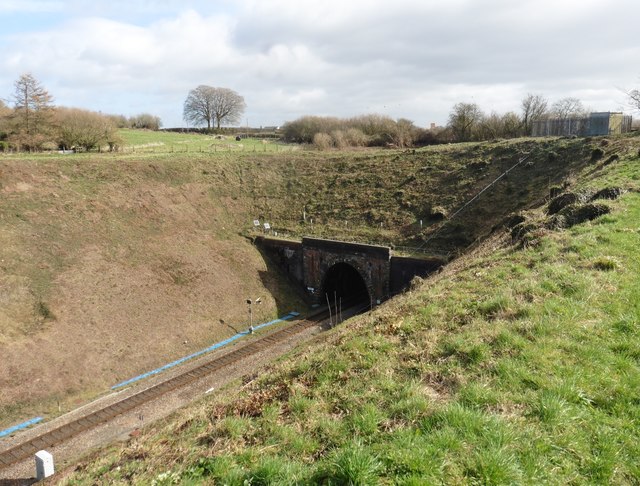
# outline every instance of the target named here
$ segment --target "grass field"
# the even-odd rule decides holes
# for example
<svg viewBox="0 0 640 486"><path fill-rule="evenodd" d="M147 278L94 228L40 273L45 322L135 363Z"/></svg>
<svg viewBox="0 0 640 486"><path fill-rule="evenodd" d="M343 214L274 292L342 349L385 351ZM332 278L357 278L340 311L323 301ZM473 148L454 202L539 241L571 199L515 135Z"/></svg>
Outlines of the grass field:
<svg viewBox="0 0 640 486"><path fill-rule="evenodd" d="M273 139L249 138L243 138L238 142L235 136L226 134L216 135L208 135L193 133L185 133L130 129L120 129L119 134L124 142L120 150L125 153L212 153L245 152L282 152L298 150L299 146L282 144Z"/></svg>
<svg viewBox="0 0 640 486"><path fill-rule="evenodd" d="M575 175L573 190L600 189L614 184L629 190L619 199L605 202L611 213L565 230L540 230L525 248L512 244L509 234L496 232L478 247L408 293L363 316L352 319L321 340L280 361L249 386L232 387L181 412L163 424L148 427L139 438L95 455L64 477L66 484L309 484L637 484L640 480L640 279L640 161L637 145L624 156L606 165L592 166ZM543 217L541 210L530 210L531 217Z"/></svg>

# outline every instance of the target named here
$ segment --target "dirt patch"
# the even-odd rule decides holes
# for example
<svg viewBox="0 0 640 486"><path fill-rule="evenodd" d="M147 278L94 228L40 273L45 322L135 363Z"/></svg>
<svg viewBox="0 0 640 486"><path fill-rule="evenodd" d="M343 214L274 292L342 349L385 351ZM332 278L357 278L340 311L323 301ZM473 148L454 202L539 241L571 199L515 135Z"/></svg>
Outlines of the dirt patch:
<svg viewBox="0 0 640 486"><path fill-rule="evenodd" d="M291 310L303 310L295 294L265 278L267 267L261 256L238 231L247 202L232 200L233 210L228 209L226 198L211 197L211 184L196 180L176 180L170 163L162 173L150 171L146 165L85 162L88 166L24 161L3 164L3 197L0 201L0 350L0 427L12 425L22 417L62 412L116 383L217 342L249 326L245 300L249 296L262 297L262 305L254 310L256 320L264 321Z"/></svg>

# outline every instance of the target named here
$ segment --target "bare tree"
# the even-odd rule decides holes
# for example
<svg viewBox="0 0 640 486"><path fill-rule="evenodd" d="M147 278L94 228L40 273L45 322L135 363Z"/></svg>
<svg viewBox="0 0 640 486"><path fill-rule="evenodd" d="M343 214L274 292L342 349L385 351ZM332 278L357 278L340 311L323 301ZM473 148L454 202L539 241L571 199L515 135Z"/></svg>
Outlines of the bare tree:
<svg viewBox="0 0 640 486"><path fill-rule="evenodd" d="M520 117L514 112L508 112L503 114L501 118L502 122L502 129L503 131L502 136L508 138L516 138L522 134Z"/></svg>
<svg viewBox="0 0 640 486"><path fill-rule="evenodd" d="M417 129L412 121L404 118L401 118L395 121L395 125L392 130L390 136L391 134L392 143L398 147L403 148L412 146L416 136Z"/></svg>
<svg viewBox="0 0 640 486"><path fill-rule="evenodd" d="M493 112L486 116L482 117L478 124L478 134L480 139L487 140L503 136L504 130L504 124L502 118L502 116L495 112Z"/></svg>
<svg viewBox="0 0 640 486"><path fill-rule="evenodd" d="M534 122L542 119L547 115L548 101L542 95L536 94L529 94L521 101L522 113L522 122L523 134L526 136L531 135Z"/></svg>
<svg viewBox="0 0 640 486"><path fill-rule="evenodd" d="M30 149L35 148L45 140L45 134L50 128L51 119L53 112L52 97L31 74L27 73L20 76L14 84L15 91L12 100L14 104L14 111L12 115L12 137L17 143Z"/></svg>
<svg viewBox="0 0 640 486"><path fill-rule="evenodd" d="M556 118L563 120L571 118L579 118L585 116L587 111L584 107L582 103L578 98L570 97L566 97L559 100L552 105L551 114Z"/></svg>
<svg viewBox="0 0 640 486"><path fill-rule="evenodd" d="M640 110L640 90L636 89L631 91L628 94L630 100L634 108Z"/></svg>
<svg viewBox="0 0 640 486"><path fill-rule="evenodd" d="M206 123L209 130L214 122L219 130L221 124L238 123L246 107L243 97L233 90L226 88L217 88L205 85L201 85L190 91L184 104L183 111L183 116L184 120L195 125L202 125Z"/></svg>
<svg viewBox="0 0 640 486"><path fill-rule="evenodd" d="M454 138L458 141L468 141L472 139L473 133L476 127L484 117L483 112L476 103L461 103L463 102L455 104L449 116L448 127L452 130Z"/></svg>

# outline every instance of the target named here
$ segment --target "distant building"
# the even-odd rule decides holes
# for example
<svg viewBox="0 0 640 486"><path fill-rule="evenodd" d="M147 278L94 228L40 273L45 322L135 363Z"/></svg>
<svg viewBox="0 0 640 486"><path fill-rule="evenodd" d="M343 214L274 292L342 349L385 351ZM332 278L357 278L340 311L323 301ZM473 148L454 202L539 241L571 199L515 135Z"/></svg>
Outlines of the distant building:
<svg viewBox="0 0 640 486"><path fill-rule="evenodd" d="M552 118L544 120L538 120L533 123L532 136L536 137L541 136L599 136L619 134L631 131L632 121L632 117L619 112L593 112L587 117L559 119L560 118Z"/></svg>

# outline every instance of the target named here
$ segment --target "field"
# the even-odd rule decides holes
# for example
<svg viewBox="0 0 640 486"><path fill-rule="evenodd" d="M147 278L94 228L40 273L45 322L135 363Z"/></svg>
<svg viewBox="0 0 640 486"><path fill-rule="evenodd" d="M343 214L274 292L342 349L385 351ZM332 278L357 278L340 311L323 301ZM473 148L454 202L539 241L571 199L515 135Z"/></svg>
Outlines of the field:
<svg viewBox="0 0 640 486"><path fill-rule="evenodd" d="M446 256L454 262L424 285L333 332L329 339L282 362L267 377L241 392L231 387L228 401L203 402L161 426L149 428L144 437L78 470L69 482L90 483L103 474L106 482L150 482L165 473L182 481L217 480L230 483L356 482L478 482L482 483L555 482L632 482L637 479L638 403L632 392L638 386L638 182L638 138L517 140L397 150L318 151L260 141L234 148L199 150L203 136L130 131L124 153L0 156L0 352L6 365L0 368L0 428L37 415L54 416L108 390L108 386L227 337L247 325L246 297L263 297L257 320L305 307L299 290L290 286L251 244L252 220L269 221L281 236L311 235L388 244ZM603 189L612 185L628 190L620 199L603 202L612 212L592 222L562 230L548 229L540 207L553 191ZM516 245L503 230L516 212L538 226ZM464 204L488 187L469 207Z"/></svg>
<svg viewBox="0 0 640 486"><path fill-rule="evenodd" d="M264 139L257 137L243 138L238 142L235 135L222 134L218 135L206 135L194 133L179 133L175 132L128 129L120 129L119 134L124 142L121 148L122 152L141 153L213 153L246 152L280 152L296 150L300 147L293 145L283 145L272 139Z"/></svg>
<svg viewBox="0 0 640 486"><path fill-rule="evenodd" d="M592 165L577 175L571 190L584 191L614 186L627 190L619 199L606 201L610 214L563 230L538 230L524 248L501 230L438 274L370 314L350 320L327 337L282 360L249 386L233 387L218 397L208 397L164 423L148 427L142 436L93 457L66 475L65 484L115 483L196 484L480 484L637 484L640 477L640 404L637 393L640 386L640 294L638 249L640 241L640 160L636 143L631 152L612 163ZM544 207L526 213L532 220L545 217Z"/></svg>

